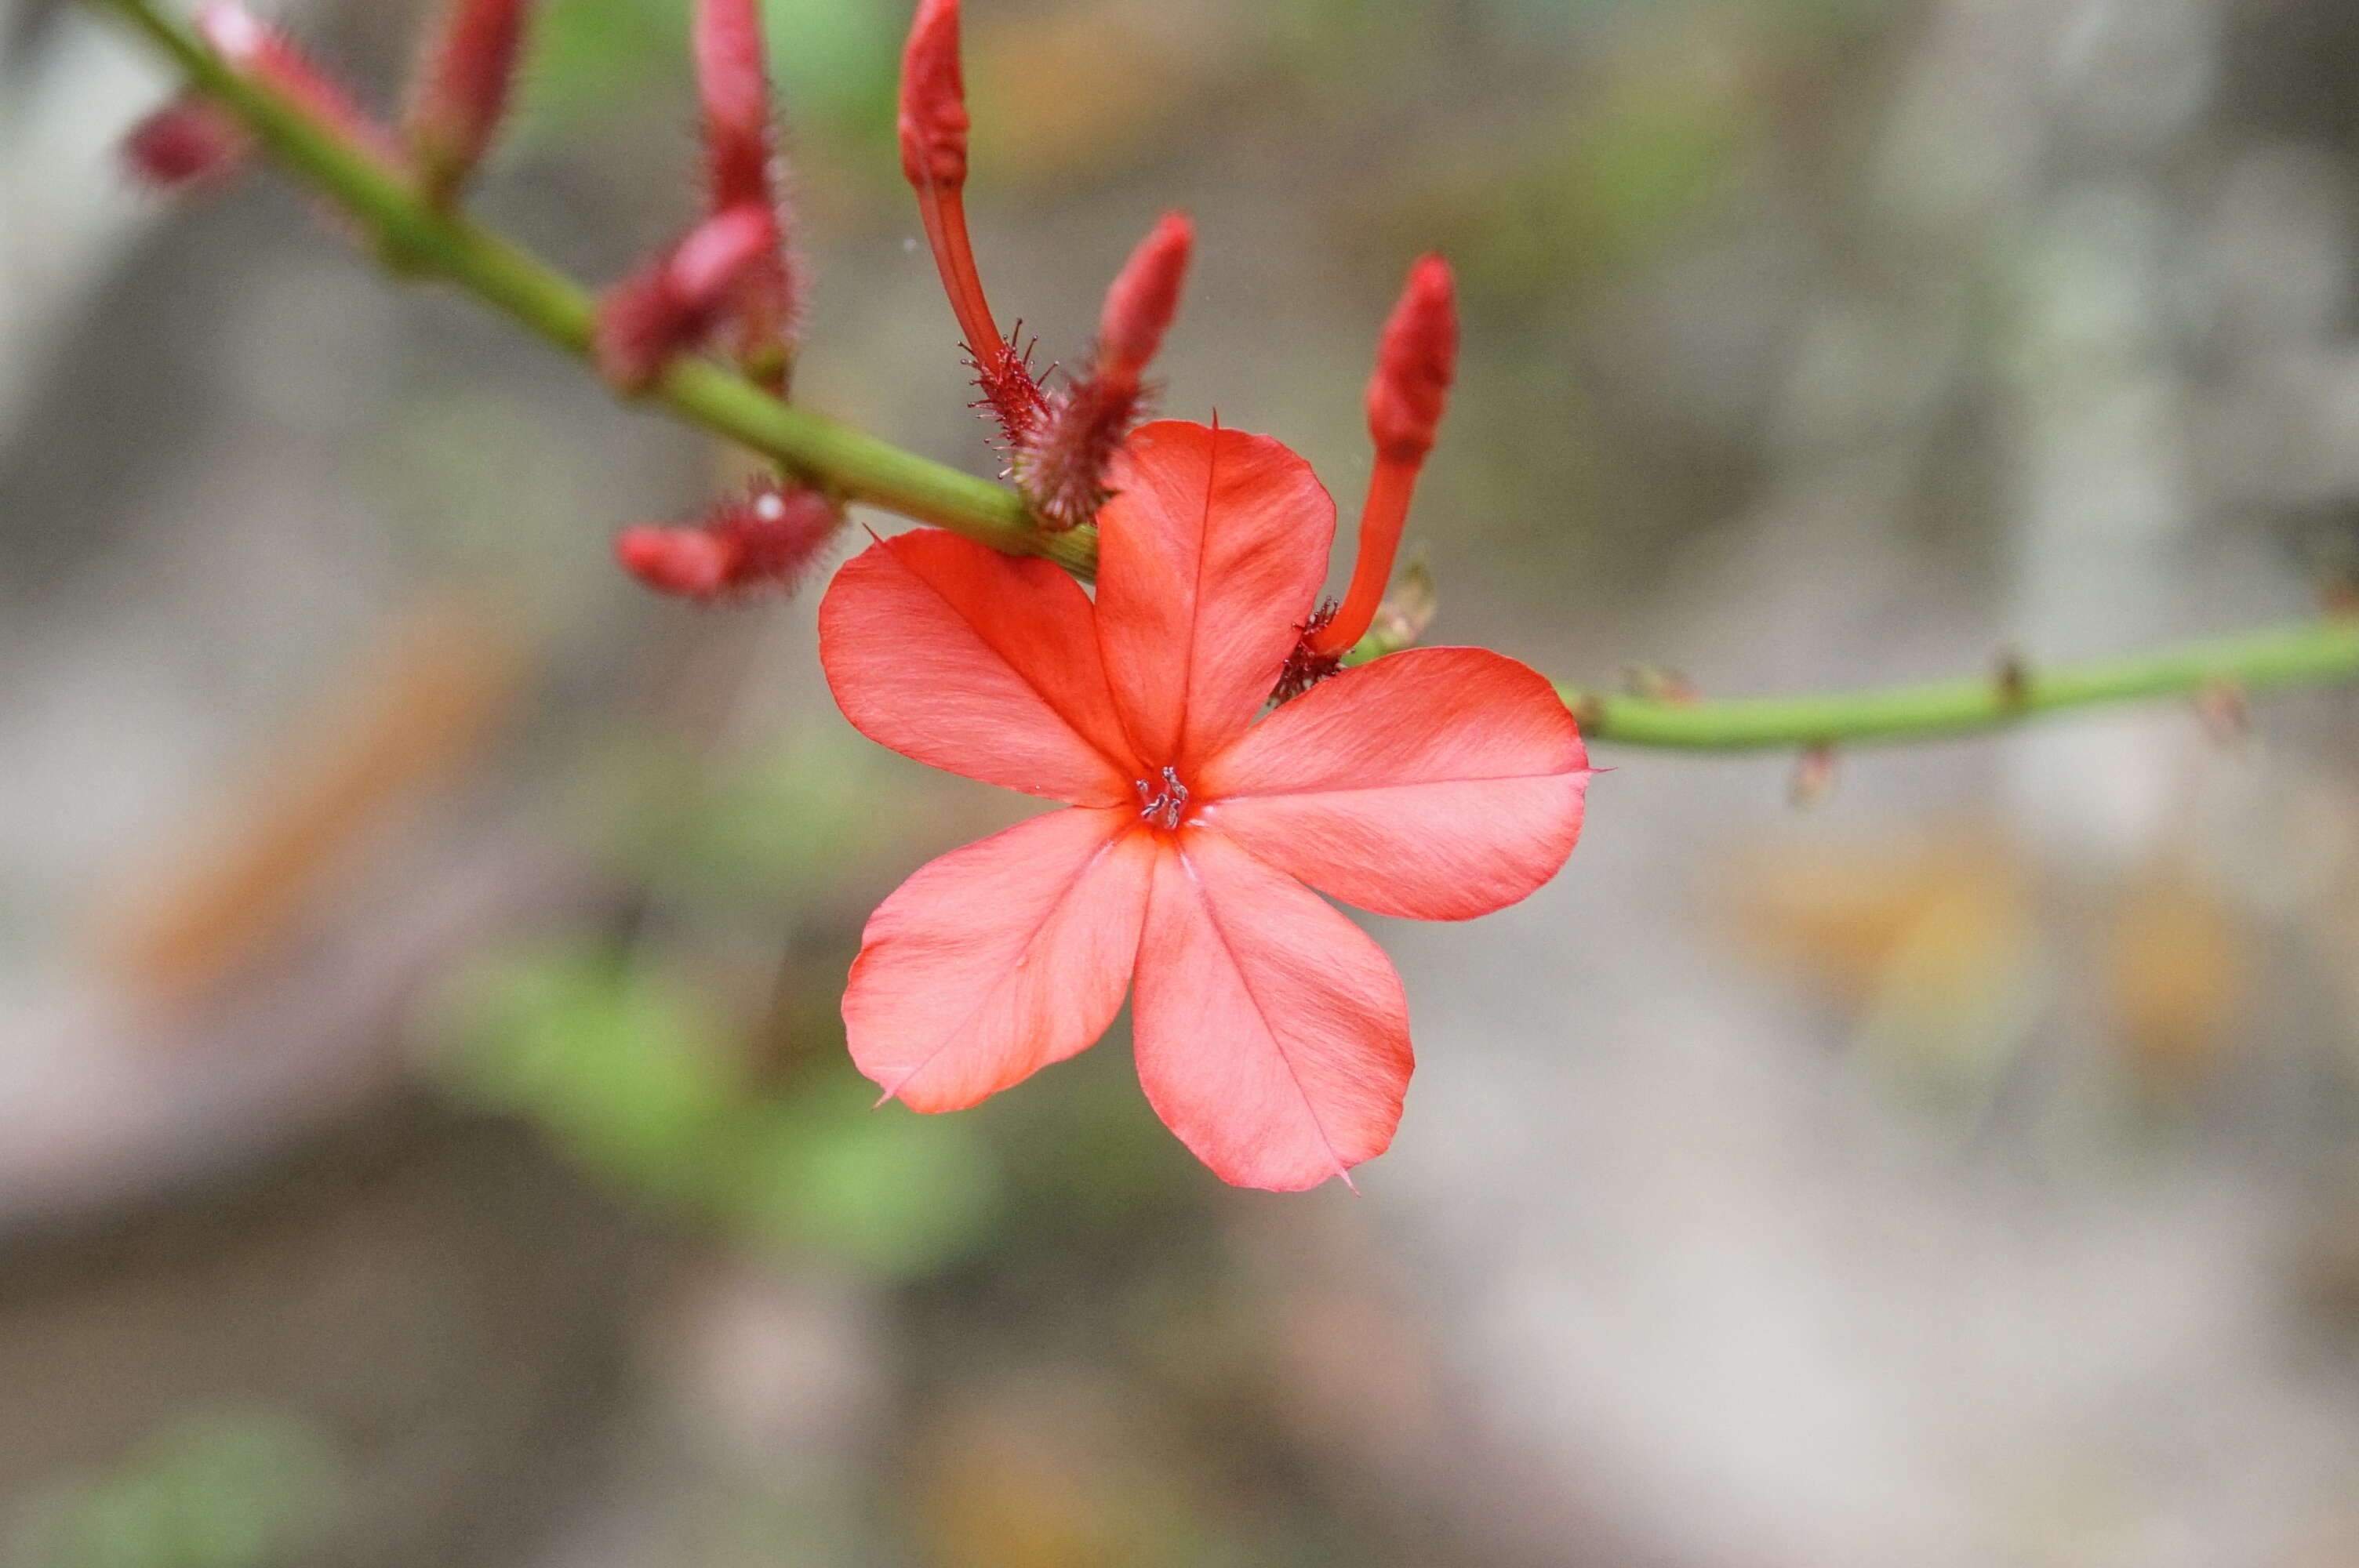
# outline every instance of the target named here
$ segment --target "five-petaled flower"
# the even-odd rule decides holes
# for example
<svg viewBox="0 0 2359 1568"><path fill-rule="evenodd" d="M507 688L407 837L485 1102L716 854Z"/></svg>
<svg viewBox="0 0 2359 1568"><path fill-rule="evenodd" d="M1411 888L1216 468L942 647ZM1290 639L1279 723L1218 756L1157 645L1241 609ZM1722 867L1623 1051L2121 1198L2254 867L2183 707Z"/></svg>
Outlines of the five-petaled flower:
<svg viewBox="0 0 2359 1568"><path fill-rule="evenodd" d="M1238 1184L1290 1190L1313 1186L1387 1148L1413 1065L1403 988L1381 949L1312 888L1381 914L1442 920L1479 916L1526 897L1561 867L1579 836L1589 769L1573 719L1543 677L1507 657L1471 647L1410 650L1343 672L1255 722L1296 647L1326 571L1336 509L1307 464L1274 439L1176 421L1144 426L1120 449L1109 477L1095 600L1059 568L929 529L883 540L841 569L821 609L821 654L837 702L864 734L920 762L1069 805L942 857L915 873L871 917L842 1005L853 1060L893 1098L924 1112L964 1108L1095 1042L1131 992L1136 1070L1157 1114L1220 1177Z"/></svg>

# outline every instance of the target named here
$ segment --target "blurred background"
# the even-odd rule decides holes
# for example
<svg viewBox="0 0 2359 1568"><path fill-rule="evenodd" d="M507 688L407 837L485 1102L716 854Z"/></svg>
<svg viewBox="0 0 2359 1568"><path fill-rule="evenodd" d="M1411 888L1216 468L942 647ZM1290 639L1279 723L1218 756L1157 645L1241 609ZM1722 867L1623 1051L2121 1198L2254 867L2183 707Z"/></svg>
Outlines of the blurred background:
<svg viewBox="0 0 2359 1568"><path fill-rule="evenodd" d="M1796 809L1792 761L1601 751L1586 842L1542 894L1471 926L1371 922L1408 979L1421 1062L1396 1151L1341 1187L1289 1198L1225 1189L1162 1131L1136 1091L1125 1034L967 1115L870 1111L834 1011L864 915L909 870L1025 808L870 746L834 714L813 656L816 595L700 612L637 591L607 556L620 525L687 514L746 470L458 297L377 275L298 192L266 176L193 202L129 189L111 149L168 85L131 40L62 0L11 0L0 16L0 1562L27 1568L1211 1564L1659 1564L1666 1568L2347 1568L2359 1563L2359 733L2349 692L2079 719L2008 738L1844 755ZM976 243L1000 311L1077 355L1104 282L1160 209L1197 215L1201 257L1165 361L1164 409L1281 437L1353 505L1368 464L1358 400L1376 329L1411 256L1438 246L1461 271L1468 352L1412 526L1441 602L1431 640L1492 644L1563 678L1736 693L1864 683L2106 652L2307 614L2359 570L2359 10L2340 0L971 0ZM902 0L773 0L768 7L817 295L799 394L894 440L981 472L990 461L890 140ZM611 280L677 227L693 201L683 0L545 0L527 98L479 205L581 277ZM412 0L289 0L287 21L383 105L397 91L423 9Z"/></svg>

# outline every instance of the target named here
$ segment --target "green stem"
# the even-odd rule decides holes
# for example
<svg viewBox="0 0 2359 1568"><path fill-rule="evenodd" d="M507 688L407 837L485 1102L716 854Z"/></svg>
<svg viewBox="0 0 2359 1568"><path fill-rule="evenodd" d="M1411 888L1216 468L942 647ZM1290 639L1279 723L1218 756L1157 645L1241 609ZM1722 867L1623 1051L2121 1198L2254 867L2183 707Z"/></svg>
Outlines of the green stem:
<svg viewBox="0 0 2359 1568"><path fill-rule="evenodd" d="M1592 741L1657 748L1734 752L1932 739L2000 729L2038 716L2101 704L2195 694L2215 685L2245 691L2359 677L2359 624L2321 622L2154 653L2041 669L1845 693L1681 702L1559 687ZM424 200L408 178L317 123L272 87L239 73L149 0L90 0L125 18L179 64L193 83L231 109L285 167L330 195L371 229L397 266L447 277L576 357L588 356L595 307L588 291L499 236ZM679 360L649 395L689 422L762 453L837 493L951 530L1008 553L1038 555L1086 578L1095 568L1094 531L1044 532L1015 492L924 459L773 396L733 371L708 360Z"/></svg>
<svg viewBox="0 0 2359 1568"><path fill-rule="evenodd" d="M186 26L163 15L147 0L95 0L132 23L185 71L192 82L231 109L285 167L324 191L368 226L402 268L440 275L492 304L555 345L579 357L589 354L595 306L589 292L529 254L463 217L430 207L404 176L321 125L282 94L227 65ZM1042 556L1085 577L1094 568L1095 537L1089 529L1052 534L1036 526L1025 503L1014 492L898 449L863 432L777 399L734 372L708 360L677 361L649 395L691 423L764 454L847 497L950 529L1005 551Z"/></svg>
<svg viewBox="0 0 2359 1568"><path fill-rule="evenodd" d="M2188 697L2216 687L2240 693L2359 677L2359 622L2331 620L2154 652L2038 669L2008 669L1980 676L1840 693L1678 702L1559 687L1591 739L1643 746L1708 751L1779 750L1824 745L1913 741L1994 730L2063 710L2146 698Z"/></svg>

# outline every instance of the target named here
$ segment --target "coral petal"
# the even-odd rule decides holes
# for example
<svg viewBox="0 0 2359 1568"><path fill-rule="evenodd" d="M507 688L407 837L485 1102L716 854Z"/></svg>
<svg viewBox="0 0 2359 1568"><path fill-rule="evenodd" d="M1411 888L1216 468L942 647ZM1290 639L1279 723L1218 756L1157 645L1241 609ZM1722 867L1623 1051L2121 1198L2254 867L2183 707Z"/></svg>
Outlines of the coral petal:
<svg viewBox="0 0 2359 1568"><path fill-rule="evenodd" d="M1214 1173L1234 1184L1285 1190L1311 1187L1386 1150L1397 1123L1412 1066L1405 1000L1397 973L1373 940L1315 894L1209 829L1186 829L1159 855L1139 949L1134 1011L1136 1062L1143 1088L1160 1118Z"/></svg>
<svg viewBox="0 0 2359 1568"><path fill-rule="evenodd" d="M1154 763L1176 762L1183 773L1234 739L1257 713L1287 664L1325 573L1335 518L1333 503L1304 460L1269 438L1164 420L1136 430L1114 460L1109 480L1116 493L1100 513L1099 633L1106 666L1137 754Z"/></svg>
<svg viewBox="0 0 2359 1568"><path fill-rule="evenodd" d="M840 569L820 610L821 655L836 700L850 721L872 739L928 764L985 782L1082 806L1108 806L1133 801L1133 781L1147 773L1132 762L1100 660L1090 600L1070 577L1044 560L1009 557L941 530L922 529L879 542Z"/></svg>
<svg viewBox="0 0 2359 1568"><path fill-rule="evenodd" d="M850 1049L859 1070L915 1109L930 1112L964 1108L1092 1044L1112 1022L1130 980L1156 856L1155 839L1137 828L1135 810L1054 811L935 860L914 874L871 916L842 1004Z"/></svg>
<svg viewBox="0 0 2359 1568"><path fill-rule="evenodd" d="M1346 672L1284 706L1204 768L1198 783L1209 800L1199 817L1267 862L1343 901L1383 914L1425 919L1461 919L1484 914L1526 897L1560 869L1580 835L1589 766L1574 719L1545 679L1518 662L1479 648L1440 648L1403 652Z"/></svg>

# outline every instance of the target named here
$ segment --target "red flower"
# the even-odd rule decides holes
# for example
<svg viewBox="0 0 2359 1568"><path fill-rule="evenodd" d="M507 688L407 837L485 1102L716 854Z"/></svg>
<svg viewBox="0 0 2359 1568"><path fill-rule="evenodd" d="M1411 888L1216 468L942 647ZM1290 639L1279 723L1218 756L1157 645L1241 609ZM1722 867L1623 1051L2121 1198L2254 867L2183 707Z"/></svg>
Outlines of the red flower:
<svg viewBox="0 0 2359 1568"><path fill-rule="evenodd" d="M842 1006L854 1062L886 1092L922 1112L966 1108L1095 1042L1132 990L1137 1071L1151 1105L1180 1139L1224 1181L1286 1191L1310 1187L1385 1151L1397 1123L1412 1062L1403 988L1379 947L1310 888L1384 914L1467 919L1523 899L1559 870L1578 838L1589 768L1573 719L1541 676L1502 655L1469 647L1407 651L1343 673L1254 723L1295 647L1325 572L1336 511L1306 463L1273 439L1180 422L1145 426L1116 455L1102 525L1096 600L1056 568L929 529L882 541L842 568L821 609L821 654L838 704L863 733L920 762L1070 805L928 864L870 919Z"/></svg>

